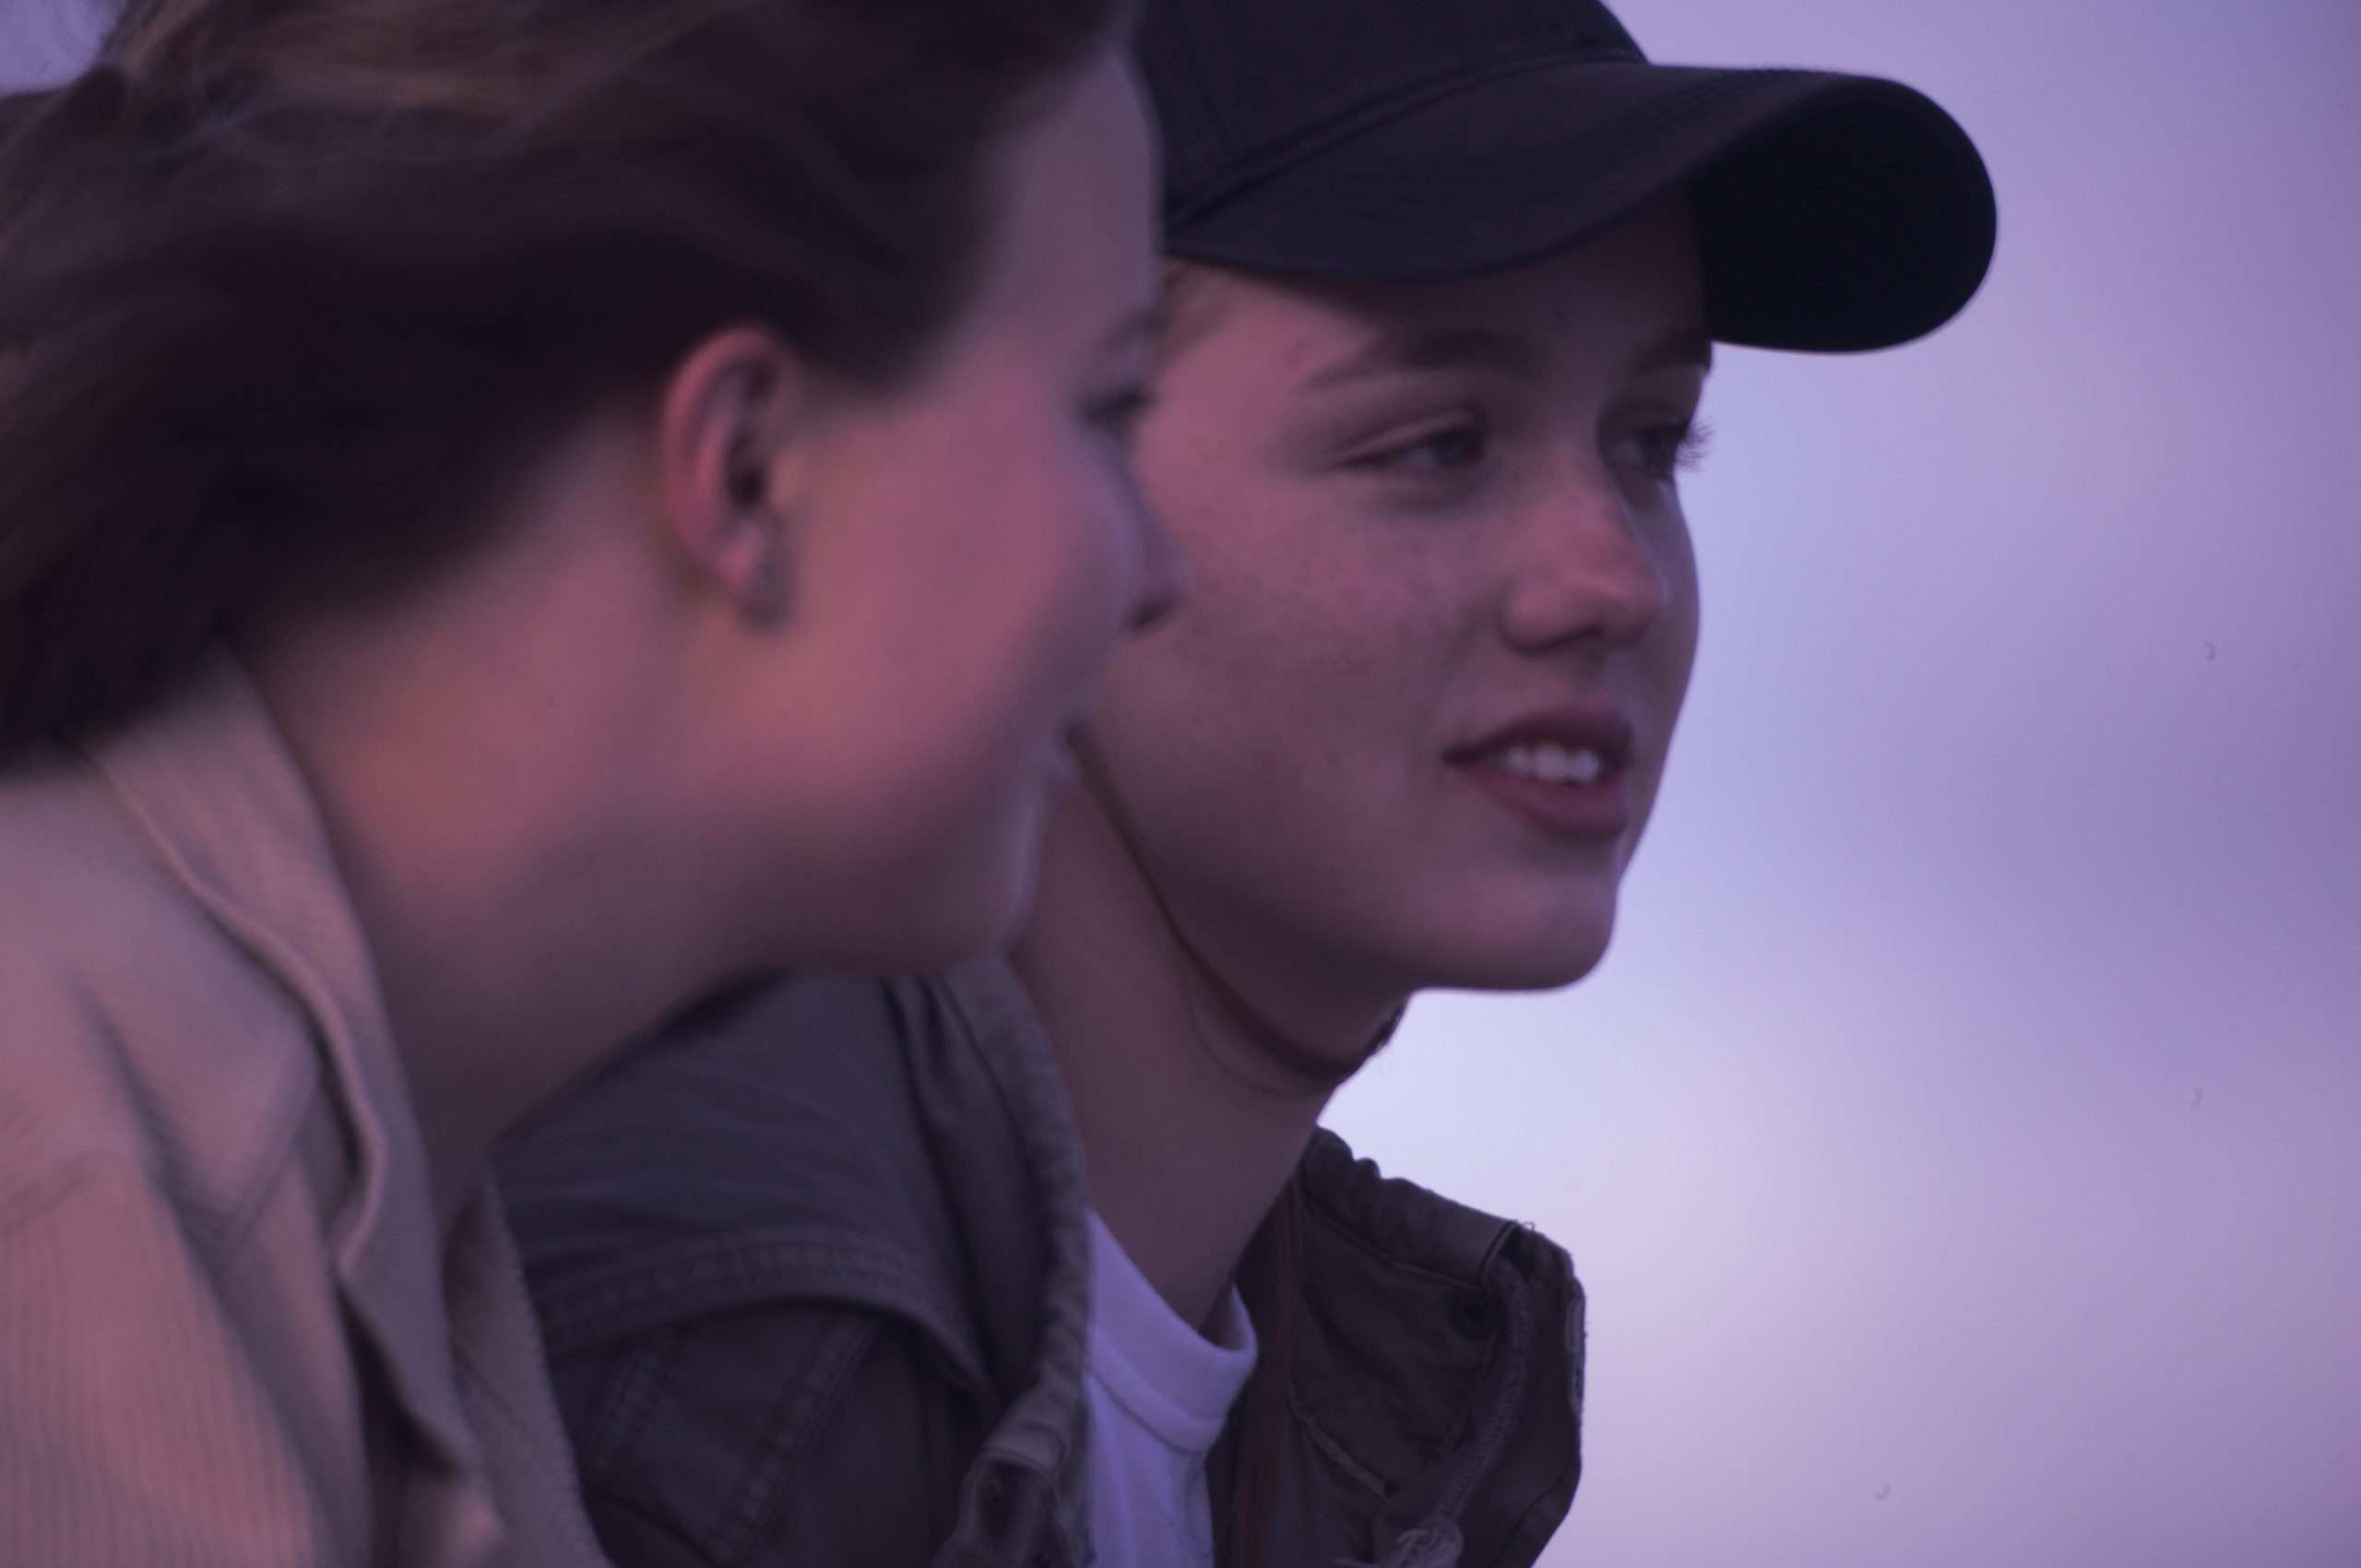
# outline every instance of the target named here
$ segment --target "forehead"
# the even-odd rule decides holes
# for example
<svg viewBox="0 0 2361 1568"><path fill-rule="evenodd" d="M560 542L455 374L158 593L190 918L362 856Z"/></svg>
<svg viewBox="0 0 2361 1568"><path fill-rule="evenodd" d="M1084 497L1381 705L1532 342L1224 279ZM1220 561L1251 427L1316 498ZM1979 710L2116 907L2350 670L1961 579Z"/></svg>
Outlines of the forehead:
<svg viewBox="0 0 2361 1568"><path fill-rule="evenodd" d="M1003 189L982 296L988 303L1025 307L1058 320L1100 309L1111 293L1127 310L1149 304L1156 295L1156 195L1154 143L1134 80L1120 56L1109 51L1075 77L1037 119L1022 127L1003 150Z"/></svg>
<svg viewBox="0 0 2361 1568"><path fill-rule="evenodd" d="M1276 361L1312 382L1336 379L1353 368L1418 370L1465 364L1506 372L1538 373L1567 355L1596 362L1663 347L1702 363L1709 360L1697 247L1686 203L1678 199L1655 206L1582 246L1523 267L1465 278L1410 280L1301 278L1190 266L1176 268L1174 360L1199 342L1219 338L1228 350Z"/></svg>

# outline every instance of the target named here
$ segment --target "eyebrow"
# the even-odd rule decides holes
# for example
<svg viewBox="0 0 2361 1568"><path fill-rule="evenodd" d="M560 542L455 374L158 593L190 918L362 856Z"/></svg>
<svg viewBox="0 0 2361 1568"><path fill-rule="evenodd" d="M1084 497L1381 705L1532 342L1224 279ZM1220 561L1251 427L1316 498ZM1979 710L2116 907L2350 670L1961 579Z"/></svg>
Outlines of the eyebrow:
<svg viewBox="0 0 2361 1568"><path fill-rule="evenodd" d="M1484 328L1461 328L1410 333L1386 332L1362 348L1305 378L1305 389L1323 389L1360 379L1392 374L1467 368L1487 369L1526 379L1539 375L1543 356L1535 345L1525 339Z"/></svg>
<svg viewBox="0 0 2361 1568"><path fill-rule="evenodd" d="M1705 332L1694 329L1681 329L1668 335L1635 358L1631 370L1636 374L1665 368L1691 366L1709 373L1714 363L1714 343Z"/></svg>
<svg viewBox="0 0 2361 1568"><path fill-rule="evenodd" d="M1545 353L1529 339L1484 328L1456 328L1404 334L1388 332L1347 356L1311 374L1302 385L1307 389L1323 389L1352 381L1382 374L1471 368L1488 370L1525 379L1537 378L1544 366ZM1631 374L1643 374L1663 368L1691 365L1710 372L1714 346L1705 332L1685 327L1669 334L1633 358Z"/></svg>

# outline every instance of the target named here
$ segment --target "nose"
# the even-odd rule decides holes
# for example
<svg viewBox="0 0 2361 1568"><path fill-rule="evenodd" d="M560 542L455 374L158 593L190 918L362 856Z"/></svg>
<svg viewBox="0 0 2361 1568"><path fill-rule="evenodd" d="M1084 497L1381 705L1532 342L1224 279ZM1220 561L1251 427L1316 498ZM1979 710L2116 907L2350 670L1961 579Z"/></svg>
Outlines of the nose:
<svg viewBox="0 0 2361 1568"><path fill-rule="evenodd" d="M1144 505L1139 507L1141 557L1139 581L1129 625L1133 634L1143 632L1164 621L1183 600L1188 590L1189 572L1180 548L1154 507Z"/></svg>
<svg viewBox="0 0 2361 1568"><path fill-rule="evenodd" d="M1593 462L1561 469L1527 511L1526 549L1509 588L1503 610L1503 633L1512 645L1525 651L1543 651L1567 644L1589 645L1604 650L1639 643L1666 610L1672 590L1643 520L1601 462Z"/></svg>

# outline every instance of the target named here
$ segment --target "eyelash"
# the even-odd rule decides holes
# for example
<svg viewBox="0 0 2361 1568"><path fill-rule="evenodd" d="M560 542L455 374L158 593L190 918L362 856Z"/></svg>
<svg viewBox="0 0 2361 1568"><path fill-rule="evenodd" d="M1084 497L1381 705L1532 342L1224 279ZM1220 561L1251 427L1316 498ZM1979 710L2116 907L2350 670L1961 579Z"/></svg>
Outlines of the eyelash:
<svg viewBox="0 0 2361 1568"><path fill-rule="evenodd" d="M1354 460L1351 466L1372 471L1403 471L1414 469L1436 473L1456 471L1481 460L1489 449L1489 434L1482 425L1473 421L1434 430ZM1476 451L1461 462L1440 461L1432 464L1416 464L1410 461L1414 455L1433 451L1448 442L1473 442Z"/></svg>
<svg viewBox="0 0 2361 1568"><path fill-rule="evenodd" d="M1481 423L1469 422L1440 429L1356 460L1353 466L1373 471L1457 472L1480 461L1489 452L1489 434ZM1642 446L1641 468L1660 480L1669 481L1702 465L1711 442L1712 428L1701 421L1651 426L1636 434ZM1408 461L1414 455L1435 450L1446 443L1472 443L1476 450L1459 461L1415 465Z"/></svg>
<svg viewBox="0 0 2361 1568"><path fill-rule="evenodd" d="M1086 410L1087 418L1122 446L1129 447L1135 442L1139 426L1156 404L1154 395L1145 387L1132 387L1097 402Z"/></svg>
<svg viewBox="0 0 2361 1568"><path fill-rule="evenodd" d="M1641 440L1650 447L1643 457L1643 467L1661 479L1669 481L1680 473L1694 471L1702 466L1710 448L1713 434L1711 426L1695 419L1680 423L1653 427L1639 433Z"/></svg>

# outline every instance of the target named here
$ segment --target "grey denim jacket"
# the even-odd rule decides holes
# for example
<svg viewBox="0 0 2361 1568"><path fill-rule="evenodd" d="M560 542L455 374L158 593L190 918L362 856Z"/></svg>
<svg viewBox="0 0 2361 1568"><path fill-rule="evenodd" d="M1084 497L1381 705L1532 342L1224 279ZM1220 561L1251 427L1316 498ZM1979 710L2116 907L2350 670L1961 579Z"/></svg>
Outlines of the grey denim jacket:
<svg viewBox="0 0 2361 1568"><path fill-rule="evenodd" d="M1087 1197L1071 1113L1041 1028L1013 972L994 959L925 980L793 979L735 994L683 1020L518 1141L501 1171L595 1526L620 1567L1085 1568L1089 1562L1085 1384L1089 1284ZM1565 1253L1532 1232L1382 1176L1323 1132L1303 1158L1305 1289L1298 1309L1270 1561L1275 1564L1384 1563L1394 1568L1517 1568L1531 1563L1568 1510L1578 1477L1584 1298Z"/></svg>

